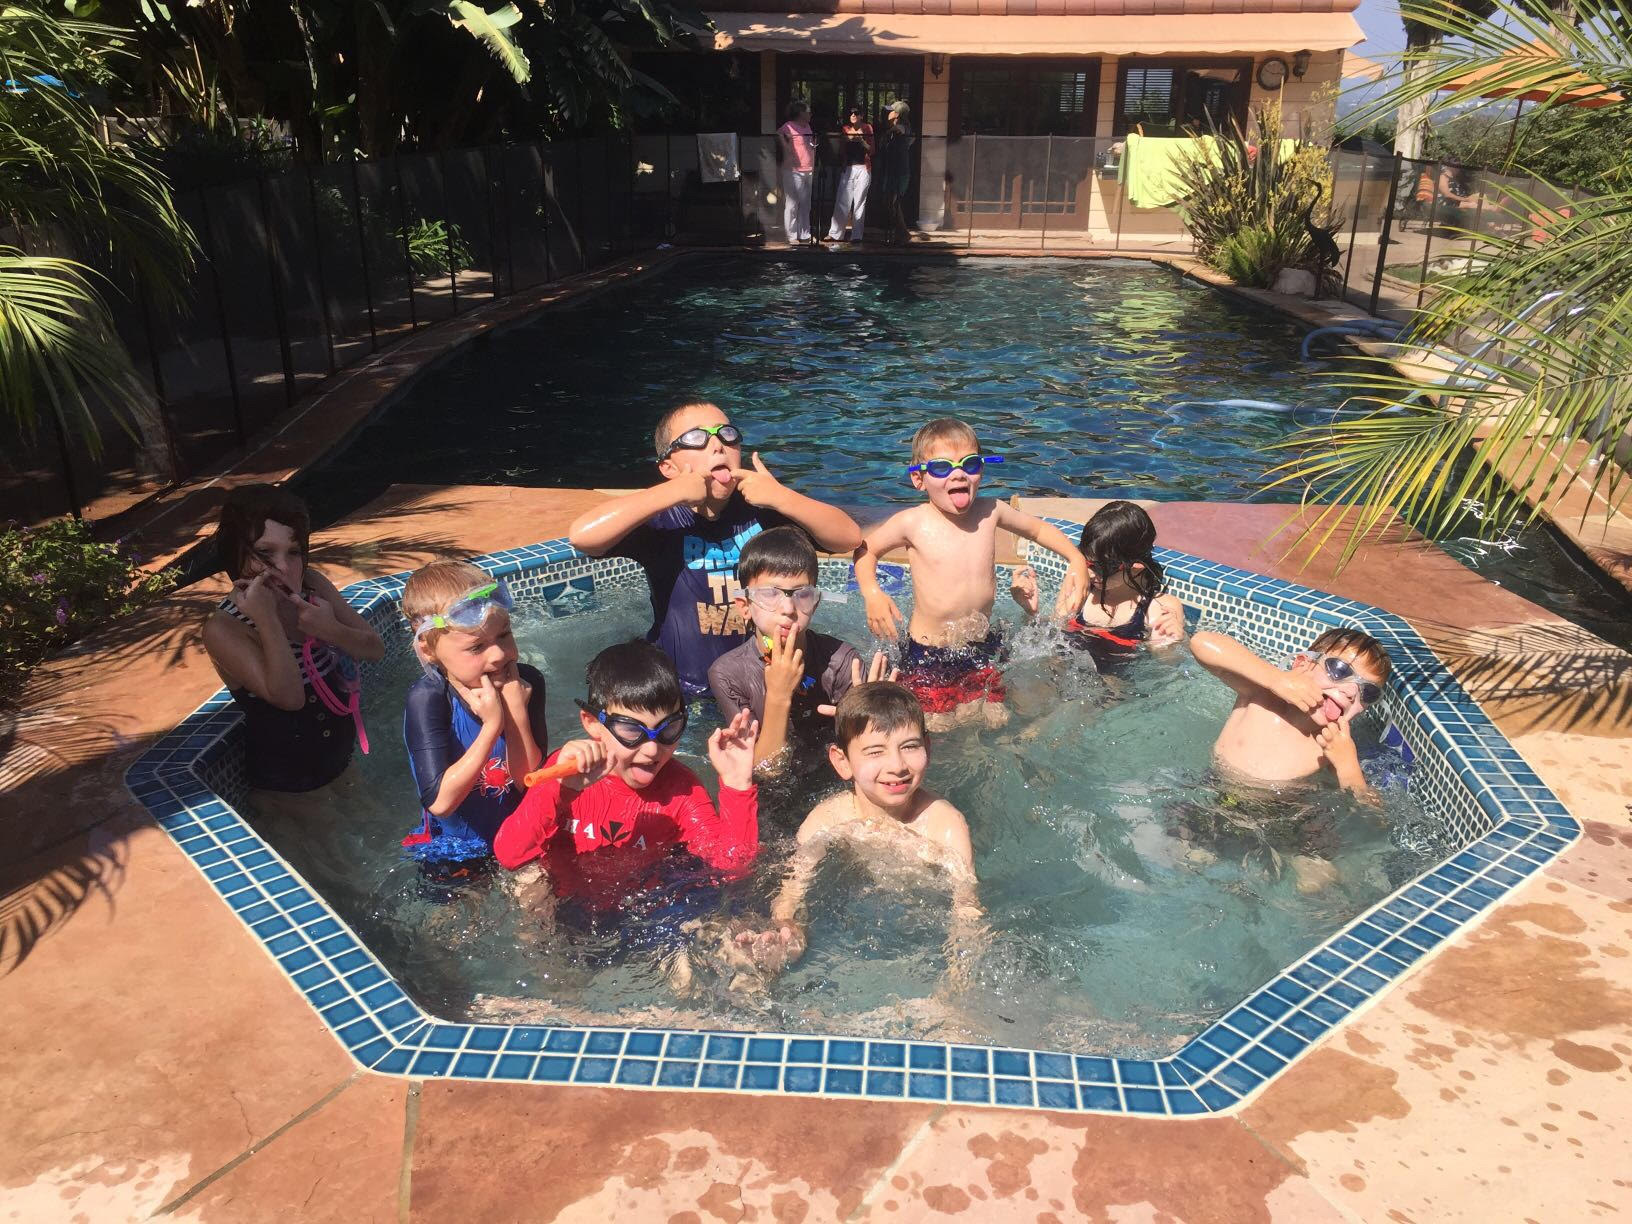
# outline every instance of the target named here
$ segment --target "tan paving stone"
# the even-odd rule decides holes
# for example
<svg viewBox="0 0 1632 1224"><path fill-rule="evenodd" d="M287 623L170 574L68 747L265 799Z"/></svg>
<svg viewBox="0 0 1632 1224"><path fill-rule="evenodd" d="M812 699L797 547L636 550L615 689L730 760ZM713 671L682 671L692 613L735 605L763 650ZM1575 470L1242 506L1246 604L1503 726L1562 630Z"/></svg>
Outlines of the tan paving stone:
<svg viewBox="0 0 1632 1224"><path fill-rule="evenodd" d="M1466 939L1447 949L1277 1081L1241 1114L1244 1123L1293 1162L1332 1200L1357 1218L1425 1221L1580 1220L1626 1214L1632 1204L1632 984L1625 957L1632 948L1632 906L1544 877L1501 906Z"/></svg>

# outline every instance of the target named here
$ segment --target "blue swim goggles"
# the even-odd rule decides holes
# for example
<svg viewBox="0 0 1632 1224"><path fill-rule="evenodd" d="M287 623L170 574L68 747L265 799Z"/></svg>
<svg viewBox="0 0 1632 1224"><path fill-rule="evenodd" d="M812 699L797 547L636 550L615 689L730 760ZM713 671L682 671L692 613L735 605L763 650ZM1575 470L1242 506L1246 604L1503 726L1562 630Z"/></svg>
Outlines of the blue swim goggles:
<svg viewBox="0 0 1632 1224"><path fill-rule="evenodd" d="M495 609L510 612L514 606L513 596L502 578L468 591L452 603L445 612L423 618L415 630L416 640L435 629L454 629L469 632L478 632Z"/></svg>
<svg viewBox="0 0 1632 1224"><path fill-rule="evenodd" d="M675 744L685 732L690 712L684 707L665 718L654 728L636 719L627 716L608 713L604 707L598 708L575 698L575 705L605 726L615 739L626 748L638 748L650 741L666 746Z"/></svg>
<svg viewBox="0 0 1632 1224"><path fill-rule="evenodd" d="M986 464L1001 464L1004 458L999 455L982 456L977 453L966 456L955 462L943 459L934 459L907 467L908 474L922 471L937 479L944 479L950 476L954 469L960 470L971 476L980 474Z"/></svg>

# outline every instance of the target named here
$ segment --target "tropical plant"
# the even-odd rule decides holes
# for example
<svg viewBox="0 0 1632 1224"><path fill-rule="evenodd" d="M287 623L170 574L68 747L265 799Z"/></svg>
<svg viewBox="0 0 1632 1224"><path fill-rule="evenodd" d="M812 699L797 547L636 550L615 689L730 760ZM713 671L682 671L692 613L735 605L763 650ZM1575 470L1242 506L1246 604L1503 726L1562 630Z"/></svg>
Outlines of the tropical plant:
<svg viewBox="0 0 1632 1224"><path fill-rule="evenodd" d="M129 426L150 400L117 342L106 298L109 273L116 273L149 302L161 307L179 303L192 263L192 236L175 209L168 186L135 150L105 142L90 95L112 61L130 54L124 32L111 27L59 18L9 5L0 11L0 182L0 219L12 228L0 232L0 411L31 435L44 413L97 449L99 409Z"/></svg>
<svg viewBox="0 0 1632 1224"><path fill-rule="evenodd" d="M1320 275L1309 228L1326 224L1331 194L1331 167L1324 149L1283 141L1279 105L1271 104L1253 113L1249 133L1234 123L1227 132L1212 128L1211 139L1198 145L1195 153L1181 159L1177 173L1182 199L1177 208L1195 242L1199 258L1241 284L1261 288L1272 287L1283 268L1308 268Z"/></svg>
<svg viewBox="0 0 1632 1224"><path fill-rule="evenodd" d="M417 219L396 235L406 246L409 265L413 275L419 278L441 276L470 266L474 261L474 256L464 241L458 226L435 219Z"/></svg>
<svg viewBox="0 0 1632 1224"><path fill-rule="evenodd" d="M1395 111L1394 149L1402 156L1415 159L1423 158L1429 131L1429 114L1434 92L1424 88L1425 77L1432 72L1434 55L1450 25L1479 22L1489 17L1495 6L1494 0L1408 0L1400 5L1400 14L1406 37L1406 46L1401 65L1403 80L1397 91L1399 98Z"/></svg>
<svg viewBox="0 0 1632 1224"><path fill-rule="evenodd" d="M1443 278L1412 326L1412 344L1478 356L1448 384L1430 369L1406 375L1379 364L1341 380L1364 410L1287 440L1293 455L1274 470L1275 484L1300 486L1310 499L1325 502L1308 532L1323 541L1345 527L1345 561L1365 535L1398 513L1431 535L1443 534L1470 500L1488 508L1482 521L1487 532L1509 531L1517 517L1553 503L1572 480L1590 487L1595 507L1612 507L1628 497L1628 474L1613 457L1632 431L1632 156L1624 145L1616 164L1601 174L1594 190L1559 208L1557 194L1533 195L1512 187L1485 202L1486 234L1458 233L1470 245L1465 270ZM1422 72L1370 106L1378 112L1409 98L1426 99L1431 112L1493 105L1479 94L1499 89L1538 94L1543 114L1597 89L1617 110L1632 106L1632 26L1612 0L1577 0L1578 25L1559 25L1545 0L1499 0L1493 21L1406 0L1412 19L1433 24L1445 41L1424 60ZM1442 88L1474 73L1480 82L1435 96ZM1489 226L1493 211L1507 213L1507 225Z"/></svg>

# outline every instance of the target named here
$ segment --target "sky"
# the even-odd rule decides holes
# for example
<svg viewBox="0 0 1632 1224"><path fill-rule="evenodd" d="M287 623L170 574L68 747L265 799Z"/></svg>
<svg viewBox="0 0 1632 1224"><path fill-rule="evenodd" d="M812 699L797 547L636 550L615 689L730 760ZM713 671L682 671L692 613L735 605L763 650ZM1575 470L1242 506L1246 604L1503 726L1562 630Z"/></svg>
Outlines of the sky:
<svg viewBox="0 0 1632 1224"><path fill-rule="evenodd" d="M1404 46L1404 35L1395 0L1362 0L1355 15L1368 39L1355 48L1357 53L1371 59L1385 59L1400 52Z"/></svg>

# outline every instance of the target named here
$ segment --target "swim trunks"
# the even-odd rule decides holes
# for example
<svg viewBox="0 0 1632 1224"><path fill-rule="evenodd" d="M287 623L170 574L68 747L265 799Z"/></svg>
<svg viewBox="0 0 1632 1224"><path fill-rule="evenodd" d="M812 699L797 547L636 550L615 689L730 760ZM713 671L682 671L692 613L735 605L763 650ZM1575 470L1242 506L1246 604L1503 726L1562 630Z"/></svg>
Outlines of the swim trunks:
<svg viewBox="0 0 1632 1224"><path fill-rule="evenodd" d="M946 713L976 701L1004 702L1006 693L997 665L1003 646L1002 636L993 629L983 640L958 647L935 647L908 640L900 682L918 698L926 713Z"/></svg>

